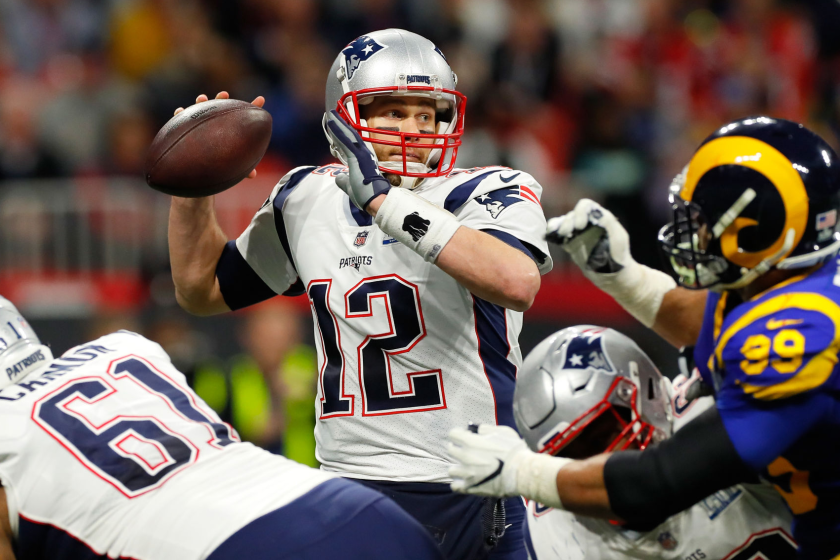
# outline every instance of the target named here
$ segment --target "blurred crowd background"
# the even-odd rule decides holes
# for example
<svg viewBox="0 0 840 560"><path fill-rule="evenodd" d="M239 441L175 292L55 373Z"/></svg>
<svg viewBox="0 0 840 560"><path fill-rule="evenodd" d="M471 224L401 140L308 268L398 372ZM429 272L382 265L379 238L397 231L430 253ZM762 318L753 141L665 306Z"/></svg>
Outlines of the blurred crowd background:
<svg viewBox="0 0 840 560"><path fill-rule="evenodd" d="M218 216L229 238L237 237L281 174L295 166L331 162L321 127L326 74L337 53L358 35L388 27L405 28L430 38L446 55L469 101L459 167L501 164L530 171L544 186L543 205L548 216L566 212L583 196L599 200L616 213L630 232L636 259L661 268L655 241L656 230L668 220L667 187L701 140L726 121L762 113L805 123L837 148L840 130L840 2L834 0L113 0L0 0L0 292L14 300L57 352L117 328L131 328L160 342L205 398L249 440L312 463L312 400L317 376L311 319L305 297L272 301L246 312L198 321L175 306L166 253L167 197L147 188L142 179L146 148L176 107L190 105L198 94L227 90L232 97L249 100L263 94L274 123L272 142L256 178L217 197ZM537 305L528 313L521 342L524 351L561 326L582 322L607 324L629 333L672 375L674 353L583 280L557 251L555 271L544 279Z"/></svg>

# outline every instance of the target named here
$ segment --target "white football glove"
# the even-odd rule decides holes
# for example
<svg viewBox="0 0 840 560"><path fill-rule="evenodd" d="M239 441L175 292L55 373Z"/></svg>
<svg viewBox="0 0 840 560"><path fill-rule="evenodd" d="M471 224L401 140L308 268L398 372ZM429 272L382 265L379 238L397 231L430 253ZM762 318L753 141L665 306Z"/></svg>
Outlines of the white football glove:
<svg viewBox="0 0 840 560"><path fill-rule="evenodd" d="M632 315L648 327L653 326L665 293L676 287L676 282L667 274L639 264L631 257L628 233L613 214L592 200L582 199L577 204L574 210L563 216L550 219L547 224L546 240L561 245L581 269L584 275L599 288L610 295Z"/></svg>
<svg viewBox="0 0 840 560"><path fill-rule="evenodd" d="M454 491L485 496L506 497L518 495L517 484L517 473L520 462L529 455L533 455L526 444L512 428L505 426L482 425L478 427L477 433L467 429L455 428L450 431L448 451L457 462L449 468L449 473L453 480L451 487Z"/></svg>
<svg viewBox="0 0 840 560"><path fill-rule="evenodd" d="M453 480L451 487L453 491L486 496L507 497L520 495L550 507L561 509L562 507L557 485L557 476L561 469L573 460L532 452L512 428L505 426L480 425L475 431L475 426L465 429L456 428L450 431L448 451L457 462L448 471Z"/></svg>

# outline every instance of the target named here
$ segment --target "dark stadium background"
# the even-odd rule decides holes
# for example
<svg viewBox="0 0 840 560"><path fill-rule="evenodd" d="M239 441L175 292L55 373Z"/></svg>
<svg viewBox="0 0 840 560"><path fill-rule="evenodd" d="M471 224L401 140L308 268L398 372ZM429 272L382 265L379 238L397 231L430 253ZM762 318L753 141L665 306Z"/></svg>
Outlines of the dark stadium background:
<svg viewBox="0 0 840 560"><path fill-rule="evenodd" d="M312 344L312 325L305 297L223 317L193 318L181 311L174 302L166 250L167 197L146 187L142 175L146 146L176 107L190 105L197 94L228 90L232 97L249 100L263 94L274 121L273 138L257 177L217 197L219 219L230 239L238 236L281 175L294 166L331 162L320 124L327 70L339 50L357 36L380 28L401 27L427 36L442 49L459 78L459 87L468 97L467 132L458 167L500 164L529 171L544 185L543 206L547 216L563 214L581 197L592 197L613 210L630 232L633 254L642 263L662 267L655 241L657 229L669 219L666 188L700 141L722 123L760 113L804 122L837 147L840 128L840 3L836 0L787 1L759 0L0 0L0 293L15 301L56 353L117 328L130 328L160 341L185 371L208 363L230 377L238 356L249 355L270 364ZM554 250L555 264L526 319L520 342L524 353L552 331L577 322L615 326L640 342L666 374L674 375L676 353L584 280L564 255ZM313 372L271 385L270 420L280 432L300 428L303 438L310 437ZM296 362L301 369L313 368L310 358ZM271 340L284 340L275 357Z"/></svg>

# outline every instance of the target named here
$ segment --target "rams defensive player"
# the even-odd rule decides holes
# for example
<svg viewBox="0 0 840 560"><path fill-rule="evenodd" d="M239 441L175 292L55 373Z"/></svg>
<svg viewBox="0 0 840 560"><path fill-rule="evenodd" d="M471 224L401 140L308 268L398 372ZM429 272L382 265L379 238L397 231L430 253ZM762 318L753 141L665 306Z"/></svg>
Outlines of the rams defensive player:
<svg viewBox="0 0 840 560"><path fill-rule="evenodd" d="M840 442L835 434L840 424L838 358L840 347L840 278L836 256L840 243L836 227L840 190L840 161L826 142L796 122L760 117L736 121L719 129L702 144L670 189L675 221L662 229L658 239L678 275L680 289L668 275L638 264L630 257L628 235L611 213L589 200L580 201L572 213L549 222L548 239L562 243L587 276L641 321L678 346L696 343L695 360L706 383L715 388L717 408L707 411L669 439L645 450L604 454L581 462L535 454L509 429L482 425L478 434L453 430L451 451L460 463L451 469L454 489L475 494L509 495L520 494L550 506L590 515L648 523L678 512L715 491L760 475L773 483L794 514L794 533L801 558L840 558Z"/></svg>

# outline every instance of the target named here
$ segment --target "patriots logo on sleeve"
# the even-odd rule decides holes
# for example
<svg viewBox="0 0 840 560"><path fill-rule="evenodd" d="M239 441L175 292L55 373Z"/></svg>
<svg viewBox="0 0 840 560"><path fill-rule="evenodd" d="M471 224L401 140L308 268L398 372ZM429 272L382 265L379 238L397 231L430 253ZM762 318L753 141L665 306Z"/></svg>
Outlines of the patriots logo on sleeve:
<svg viewBox="0 0 840 560"><path fill-rule="evenodd" d="M568 344L562 369L580 369L595 368L610 371L615 371L607 358L602 346L602 339L603 329L591 329L582 332L580 336L573 338Z"/></svg>
<svg viewBox="0 0 840 560"><path fill-rule="evenodd" d="M342 50L345 58L345 64L348 80L352 78L355 72L361 64L386 47L380 44L370 37L363 35L352 42Z"/></svg>
<svg viewBox="0 0 840 560"><path fill-rule="evenodd" d="M484 205L486 210L489 212L493 219L497 219L500 214L507 208L517 203L524 201L531 202L540 205L539 199L531 189L521 185L512 187L499 189L480 195L474 199L477 203Z"/></svg>

